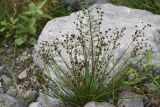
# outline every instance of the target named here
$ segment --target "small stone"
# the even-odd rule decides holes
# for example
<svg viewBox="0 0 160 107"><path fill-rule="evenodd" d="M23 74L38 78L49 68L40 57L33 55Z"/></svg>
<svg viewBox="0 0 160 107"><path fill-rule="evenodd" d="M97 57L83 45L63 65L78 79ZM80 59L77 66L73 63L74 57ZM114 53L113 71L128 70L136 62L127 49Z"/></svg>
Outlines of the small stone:
<svg viewBox="0 0 160 107"><path fill-rule="evenodd" d="M0 70L1 72L4 68L4 65L0 66Z"/></svg>
<svg viewBox="0 0 160 107"><path fill-rule="evenodd" d="M29 100L32 101L36 101L36 100L38 96L38 92L33 90L34 91L31 90L29 90L25 93L24 98L25 100L26 98L29 102Z"/></svg>
<svg viewBox="0 0 160 107"><path fill-rule="evenodd" d="M91 102L87 103L84 107L115 107L115 106L109 103L105 102Z"/></svg>
<svg viewBox="0 0 160 107"><path fill-rule="evenodd" d="M143 98L143 96L141 95L139 95L130 91L126 91L122 92L119 96L120 96L120 99L118 101L117 107L144 107Z"/></svg>
<svg viewBox="0 0 160 107"><path fill-rule="evenodd" d="M61 101L59 99L53 98L45 94L41 93L39 93L39 97L37 98L37 102L38 102L44 107L59 107L61 103Z"/></svg>
<svg viewBox="0 0 160 107"><path fill-rule="evenodd" d="M9 84L11 83L11 79L7 76L6 75L2 75L1 78L3 80L4 84L8 85Z"/></svg>
<svg viewBox="0 0 160 107"><path fill-rule="evenodd" d="M0 107L4 107L3 103L0 103Z"/></svg>
<svg viewBox="0 0 160 107"><path fill-rule="evenodd" d="M6 93L7 94L13 97L16 97L20 99L23 99L27 102L31 102L36 101L36 100L38 96L38 92L33 90L33 92L31 89L27 91L21 90L20 89L16 90L15 88L11 87L10 87Z"/></svg>
<svg viewBox="0 0 160 107"><path fill-rule="evenodd" d="M6 52L7 55L11 55L13 52L14 51L10 48L8 48Z"/></svg>
<svg viewBox="0 0 160 107"><path fill-rule="evenodd" d="M3 93L4 91L2 86L2 82L0 82L0 93Z"/></svg>
<svg viewBox="0 0 160 107"><path fill-rule="evenodd" d="M32 103L28 106L31 107L42 107L40 103L39 102L35 102L33 103Z"/></svg>
<svg viewBox="0 0 160 107"><path fill-rule="evenodd" d="M37 67L36 66L35 64L31 64L30 67L31 70L33 70Z"/></svg>
<svg viewBox="0 0 160 107"><path fill-rule="evenodd" d="M26 103L21 101L14 97L10 96L6 94L5 96L4 94L4 104L5 106L3 107L28 107Z"/></svg>
<svg viewBox="0 0 160 107"><path fill-rule="evenodd" d="M15 88L11 87L9 87L8 91L5 93L13 97L16 97L17 95L17 90Z"/></svg>
<svg viewBox="0 0 160 107"><path fill-rule="evenodd" d="M30 57L31 59L31 54L27 54L29 53L26 51L24 52L22 52L24 53L15 60L18 61L24 61L29 59Z"/></svg>
<svg viewBox="0 0 160 107"><path fill-rule="evenodd" d="M28 76L27 72L30 70L28 68L26 69L18 75L18 77L20 80L24 79Z"/></svg>
<svg viewBox="0 0 160 107"><path fill-rule="evenodd" d="M3 99L4 95L5 94L0 93L0 103L3 102L4 98Z"/></svg>

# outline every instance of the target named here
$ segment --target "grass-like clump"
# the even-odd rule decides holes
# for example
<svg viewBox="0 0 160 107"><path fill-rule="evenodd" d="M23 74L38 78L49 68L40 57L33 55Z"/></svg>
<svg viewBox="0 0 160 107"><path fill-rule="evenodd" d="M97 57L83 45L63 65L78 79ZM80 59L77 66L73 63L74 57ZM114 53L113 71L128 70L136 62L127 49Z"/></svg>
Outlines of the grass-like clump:
<svg viewBox="0 0 160 107"><path fill-rule="evenodd" d="M135 32L132 36L132 40L129 44L123 51L121 55L116 55L118 49L121 45L120 41L123 37L127 28L125 27L121 29L115 28L117 29L108 29L104 32L100 31L104 13L99 7L95 9L97 16L92 14L91 10L84 10L80 12L77 16L78 22L74 22L77 30L80 34L65 34L60 37L57 37L53 42L46 41L42 41L39 45L39 50L35 51L41 58L46 65L45 69L45 73L48 77L50 86L49 85L48 89L44 92L51 96L59 99L68 104L75 106L82 106L90 101L105 101L111 99L115 101L117 98L116 94L125 87L133 84L135 82L125 82L127 79L126 73L130 68L130 64L134 59L143 57L150 48L150 46L144 36L145 35L143 32L146 28L152 25L145 25L141 29L135 26L137 30ZM87 24L83 24L84 20L86 20Z"/></svg>

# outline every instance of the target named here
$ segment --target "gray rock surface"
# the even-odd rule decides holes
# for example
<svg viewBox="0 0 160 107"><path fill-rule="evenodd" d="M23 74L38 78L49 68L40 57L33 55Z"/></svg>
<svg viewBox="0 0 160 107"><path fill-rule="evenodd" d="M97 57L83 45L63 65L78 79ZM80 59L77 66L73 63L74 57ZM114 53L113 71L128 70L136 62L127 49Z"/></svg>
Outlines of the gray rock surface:
<svg viewBox="0 0 160 107"><path fill-rule="evenodd" d="M84 107L115 107L115 106L109 103L105 102L91 102L87 103Z"/></svg>
<svg viewBox="0 0 160 107"><path fill-rule="evenodd" d="M0 78L3 82L6 86L7 85L11 84L11 80L12 82L11 78L10 78L6 75L2 75Z"/></svg>
<svg viewBox="0 0 160 107"><path fill-rule="evenodd" d="M0 93L0 107L28 107L28 103L26 102L27 101L21 98L17 98L13 96L7 95L9 94L4 94Z"/></svg>
<svg viewBox="0 0 160 107"><path fill-rule="evenodd" d="M18 79L21 79L19 80L25 79L28 75L29 68L26 68L25 70L18 75Z"/></svg>
<svg viewBox="0 0 160 107"><path fill-rule="evenodd" d="M0 65L0 73L4 68L5 66L4 65Z"/></svg>
<svg viewBox="0 0 160 107"><path fill-rule="evenodd" d="M4 106L5 107L28 107L28 106L25 102L18 99L14 97L12 97L8 95L4 95L3 98L4 102L3 100L4 104L3 102Z"/></svg>
<svg viewBox="0 0 160 107"><path fill-rule="evenodd" d="M38 92L34 91L35 90L32 91L31 89L27 91L23 91L18 89L18 91L14 88L11 87L11 89L10 87L6 93L11 96L14 97L16 97L20 99L24 99L25 101L29 103L29 102L36 101L36 100L38 96Z"/></svg>
<svg viewBox="0 0 160 107"><path fill-rule="evenodd" d="M142 26L150 23L151 27L144 30L144 33L146 37L149 41L147 42L150 44L152 44L153 49L155 53L154 56L153 63L158 61L157 57L159 56L158 49L159 48L157 44L158 43L157 38L159 38L159 33L155 33L159 31L160 29L160 15L155 15L150 12L144 10L134 9L129 8L121 6L116 6L108 3L106 4L97 4L91 7L92 13L96 15L96 9L94 8L98 7L101 8L104 12L103 20L101 26L101 31L104 32L108 29L110 28L113 29L117 28L120 29L124 27L128 28L127 29L125 32L125 36L121 39L121 47L118 49L121 50L121 51L117 51L117 55L121 54L122 49L123 50L125 49L124 47L128 46L132 39L132 34L134 34L136 29L135 26L136 25L140 28L144 27ZM75 24L72 22L77 21L76 18L76 17L79 12L75 13L74 13L69 16L58 18L54 19L49 21L44 28L39 37L38 42L35 46L35 50L39 50L39 43L43 42L41 41L46 41L53 42L56 38L61 36L63 34L78 34L77 30L75 28ZM34 60L36 64L43 68L44 67L44 63L43 62L39 57L37 59L36 55L37 57L36 53L34 56ZM68 61L69 61L69 55L64 52L63 51L63 56L65 56L65 60ZM60 63L63 65L62 61L58 61L60 60L56 61ZM88 23L84 20L83 24L87 24ZM160 65L160 64L156 65L159 66ZM46 49L48 48L46 47L45 47Z"/></svg>
<svg viewBox="0 0 160 107"><path fill-rule="evenodd" d="M33 92L30 88L30 90L26 91L26 93L24 93L24 99L28 100L29 101L36 101L36 100L38 96L38 92L33 90Z"/></svg>
<svg viewBox="0 0 160 107"><path fill-rule="evenodd" d="M28 106L31 107L42 107L39 102L35 102L33 103L32 103Z"/></svg>
<svg viewBox="0 0 160 107"><path fill-rule="evenodd" d="M39 93L39 97L37 98L37 102L40 102L38 103L44 107L60 107L58 106L62 103L61 102L59 99L53 98L45 94L41 93Z"/></svg>
<svg viewBox="0 0 160 107"><path fill-rule="evenodd" d="M3 100L4 94L0 93L0 103L4 101Z"/></svg>
<svg viewBox="0 0 160 107"><path fill-rule="evenodd" d="M17 90L15 88L11 87L10 86L6 93L7 94L13 97L16 97L17 95Z"/></svg>
<svg viewBox="0 0 160 107"><path fill-rule="evenodd" d="M125 91L123 92L118 96L120 97L118 101L117 107L144 107L143 98L143 96L141 95L139 95L129 91Z"/></svg>

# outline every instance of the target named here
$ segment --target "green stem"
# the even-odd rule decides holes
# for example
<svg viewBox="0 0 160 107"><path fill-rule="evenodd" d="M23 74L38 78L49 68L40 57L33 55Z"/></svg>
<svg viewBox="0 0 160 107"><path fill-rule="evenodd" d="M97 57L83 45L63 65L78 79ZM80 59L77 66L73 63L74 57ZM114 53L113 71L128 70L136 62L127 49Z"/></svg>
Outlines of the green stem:
<svg viewBox="0 0 160 107"><path fill-rule="evenodd" d="M14 87L16 90L16 94L18 90L18 88L17 81L18 83L18 81L16 76L14 72L15 62L16 51L17 47L15 43L14 49L14 53L12 62L11 69L9 71L13 79Z"/></svg>

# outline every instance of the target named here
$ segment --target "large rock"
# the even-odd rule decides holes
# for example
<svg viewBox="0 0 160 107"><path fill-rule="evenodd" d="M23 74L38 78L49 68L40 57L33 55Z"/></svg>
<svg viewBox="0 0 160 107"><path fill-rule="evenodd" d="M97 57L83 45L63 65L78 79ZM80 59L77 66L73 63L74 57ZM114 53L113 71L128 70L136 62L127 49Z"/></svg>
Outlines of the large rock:
<svg viewBox="0 0 160 107"><path fill-rule="evenodd" d="M131 36L134 34L137 28L135 26L136 24L139 28L139 29L143 27L145 25L149 24L152 26L143 31L145 35L147 39L148 37L148 43L151 44L152 44L153 49L155 52L153 62L159 61L160 59L158 51L158 47L160 43L158 40L160 37L160 31L159 33L160 27L160 17L159 15L155 15L150 12L144 10L134 9L129 8L121 6L117 6L110 4L106 3L108 4L97 4L91 7L90 9L94 11L91 13L96 15L96 10L95 8L97 7L102 8L100 9L104 11L104 14L101 26L101 31L104 32L110 28L113 29L117 28L120 29L123 27L125 27L128 29L125 31L125 35L121 40L121 47L118 49L122 50L131 42L132 38ZM41 43L43 41L47 41L51 42L55 40L56 38L61 36L63 34L78 34L77 30L75 28L75 24L72 22L77 21L76 17L79 12L75 13L74 13L69 16L58 18L54 19L49 21L44 28L39 37L38 42L35 46L35 50L39 50L39 43ZM42 60L38 57L34 57L34 61L41 67L43 68L44 66L44 64ZM65 60L68 61L69 59L69 57L64 51L62 55L65 56ZM86 24L88 23L84 19L83 23ZM117 51L117 55L121 53L121 51ZM48 48L46 47L45 47L46 49ZM36 55L37 54L33 55L36 56ZM60 63L62 62L60 61L59 61Z"/></svg>

